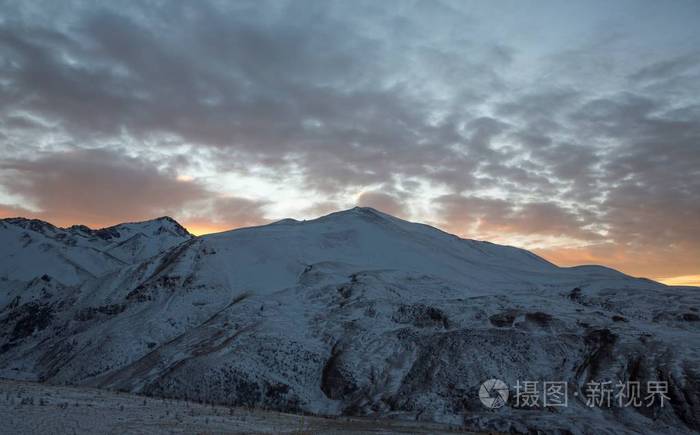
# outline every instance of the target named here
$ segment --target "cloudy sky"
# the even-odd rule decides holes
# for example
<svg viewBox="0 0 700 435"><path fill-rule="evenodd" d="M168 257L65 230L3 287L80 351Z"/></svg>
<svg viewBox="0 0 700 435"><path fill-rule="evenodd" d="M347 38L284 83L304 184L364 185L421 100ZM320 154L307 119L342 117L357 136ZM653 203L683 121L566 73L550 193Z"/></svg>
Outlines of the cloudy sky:
<svg viewBox="0 0 700 435"><path fill-rule="evenodd" d="M700 282L700 3L696 1L441 1L243 1L83 2L0 1L0 216L32 216L64 226L80 222L95 227L171 214L196 234L258 224L285 217L308 218L361 204L409 219L429 223L462 236L526 247L561 265L601 263L635 275L682 283Z"/></svg>

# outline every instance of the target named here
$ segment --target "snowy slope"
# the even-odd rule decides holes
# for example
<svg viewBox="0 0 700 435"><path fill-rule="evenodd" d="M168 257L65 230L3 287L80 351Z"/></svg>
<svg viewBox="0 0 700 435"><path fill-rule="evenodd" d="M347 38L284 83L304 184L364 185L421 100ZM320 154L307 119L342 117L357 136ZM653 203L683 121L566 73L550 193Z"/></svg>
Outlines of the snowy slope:
<svg viewBox="0 0 700 435"><path fill-rule="evenodd" d="M67 285L77 284L128 264L144 260L188 239L192 236L175 221L167 217L144 222L122 224L107 228L94 230L84 226L75 226L68 228L59 228L37 219L9 218L0 220L0 279L9 280L28 281L45 274L54 278Z"/></svg>
<svg viewBox="0 0 700 435"><path fill-rule="evenodd" d="M700 295L697 288L674 288L598 266L560 268L525 250L455 237L428 226L406 222L371 209L357 208L309 221L286 220L269 225L186 239L163 253L135 262L120 247L119 256L126 263L68 289L38 277L0 312L0 368L5 376L63 384L75 384L236 405L264 406L279 410L402 418L462 425L479 430L523 431L555 428L573 433L689 432L700 429ZM571 392L580 391L589 380L666 380L670 386L671 404L663 408L593 410L572 396L569 408L538 412L507 407L496 412L483 408L476 395L481 381L496 377L512 385L519 380L565 380ZM134 238L123 229L120 242Z"/></svg>
<svg viewBox="0 0 700 435"><path fill-rule="evenodd" d="M385 435L427 433L434 435L475 434L452 426L407 421L389 420L380 421L368 418L324 418L315 416L288 414L272 411L239 407L213 406L201 403L153 398L88 388L66 387L24 382L0 380L0 417L3 433L16 435L75 434L92 434L96 433L165 435L188 434L252 435L256 434L289 435L309 434L364 435L369 433Z"/></svg>

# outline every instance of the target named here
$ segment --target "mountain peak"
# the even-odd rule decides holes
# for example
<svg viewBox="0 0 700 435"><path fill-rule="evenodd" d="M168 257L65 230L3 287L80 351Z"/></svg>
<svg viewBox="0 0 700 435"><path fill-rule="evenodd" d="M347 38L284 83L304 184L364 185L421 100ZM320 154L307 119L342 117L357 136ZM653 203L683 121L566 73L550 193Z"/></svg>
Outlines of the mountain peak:
<svg viewBox="0 0 700 435"><path fill-rule="evenodd" d="M56 228L53 224L39 219L19 217L12 217L10 218L6 218L0 219L0 222L6 223L24 228L30 230L43 233L47 228L55 232Z"/></svg>
<svg viewBox="0 0 700 435"><path fill-rule="evenodd" d="M361 206L356 206L351 209L350 209L346 211L365 214L380 214L378 213L385 214L378 210L371 207Z"/></svg>
<svg viewBox="0 0 700 435"><path fill-rule="evenodd" d="M189 231L173 218L169 216L161 216L161 217L154 219L154 221L170 227L178 234L183 235L191 236L191 233Z"/></svg>
<svg viewBox="0 0 700 435"><path fill-rule="evenodd" d="M180 225L175 219L169 216L165 215L166 216L163 216L153 219L153 221L158 221L171 223L175 224Z"/></svg>
<svg viewBox="0 0 700 435"><path fill-rule="evenodd" d="M331 213L319 219L346 217L358 217L376 221L386 219L384 220L400 219L371 207L356 206L352 208Z"/></svg>
<svg viewBox="0 0 700 435"><path fill-rule="evenodd" d="M150 228L157 227L157 231L169 230L181 236L191 236L190 232L170 216L162 216L157 218L142 221L132 222L126 222L96 230L96 232L105 236L108 236L116 232L118 236L118 231L125 228L131 228L137 230L150 227Z"/></svg>

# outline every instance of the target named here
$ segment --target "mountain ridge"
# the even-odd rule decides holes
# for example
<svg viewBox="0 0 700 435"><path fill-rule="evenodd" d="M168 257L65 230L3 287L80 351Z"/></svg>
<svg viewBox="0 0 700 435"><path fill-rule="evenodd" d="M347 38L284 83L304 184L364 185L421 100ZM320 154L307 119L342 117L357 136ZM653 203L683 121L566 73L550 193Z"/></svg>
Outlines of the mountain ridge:
<svg viewBox="0 0 700 435"><path fill-rule="evenodd" d="M5 218L0 220L0 276L10 279L26 280L47 273L54 276L65 284L75 284L88 277L96 277L122 266L143 260L193 237L186 229L170 217L162 217L146 221L125 223L97 229L92 229L83 225L74 225L63 228L38 219L18 218ZM32 268L42 272L32 275Z"/></svg>
<svg viewBox="0 0 700 435"><path fill-rule="evenodd" d="M83 224L75 224L64 227L58 226L48 221L36 218L28 218L20 216L16 216L0 218L0 223L4 222L16 225L25 223L31 226L44 227L69 231L71 230L78 231L84 231L90 233L110 230L121 227L132 225L144 225L159 222L166 222L172 224L176 227L189 234L189 231L184 227L175 219L169 216L165 215L159 217L138 221L128 221L103 227L93 228Z"/></svg>
<svg viewBox="0 0 700 435"><path fill-rule="evenodd" d="M34 272L30 279L8 279L15 269L0 269L0 375L9 378L120 390L162 397L185 398L221 404L265 407L283 411L409 419L461 425L472 429L523 432L540 430L579 433L663 432L669 427L682 434L700 429L700 316L700 294L695 289L670 287L601 267L561 268L521 249L459 238L427 225L411 223L371 209L351 209L307 221L284 221L196 237L171 237L171 233L154 231L149 240L162 249L152 256L125 249L143 238L124 238L119 253L132 260L109 265L102 274L82 274L70 283L28 261L38 255L39 237L24 246L21 231L0 232L0 237L20 242L0 253ZM579 395L568 408L543 413L509 407L493 413L478 400L479 383L493 377L512 385L521 380L562 380ZM649 381L661 378L669 383L670 406L641 410L592 411L582 400L586 383L602 378ZM78 242L57 247L50 244L48 252L87 262L100 256Z"/></svg>
<svg viewBox="0 0 700 435"><path fill-rule="evenodd" d="M429 224L404 220L393 216L371 207L356 206L349 209L332 212L316 218L301 220L286 218L263 224L229 229L216 232L198 235L192 234L174 218L166 215L140 221L130 221L99 228L91 228L81 224L75 224L65 227L60 227L42 219L19 217L0 218L0 223L7 222L13 223L22 222L52 228L57 230L76 231L87 229L89 234L109 234L110 230L115 230L125 226L150 224L160 222L170 222L180 231L188 235L192 238L205 237L218 234L223 234L241 230L246 230L275 225L302 224L335 217L353 215L377 216L381 218L392 220L423 227L449 237L464 241L509 248L526 252L533 257L562 269L599 268L628 276L627 274L614 268L600 264L583 264L572 266L560 266L540 256L529 250L517 246L500 244L485 240L466 238L453 234ZM643 277L633 277L640 279L647 279L659 284L667 285L652 279Z"/></svg>

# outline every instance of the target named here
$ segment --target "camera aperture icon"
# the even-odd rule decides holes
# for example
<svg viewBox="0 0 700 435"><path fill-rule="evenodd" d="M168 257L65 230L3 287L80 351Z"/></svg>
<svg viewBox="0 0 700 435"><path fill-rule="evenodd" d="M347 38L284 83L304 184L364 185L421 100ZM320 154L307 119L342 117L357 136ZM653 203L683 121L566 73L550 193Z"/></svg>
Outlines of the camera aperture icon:
<svg viewBox="0 0 700 435"><path fill-rule="evenodd" d="M509 389L506 383L498 379L489 379L482 383L479 389L479 398L484 405L485 406L490 409L495 409L500 408L506 404L509 396Z"/></svg>

